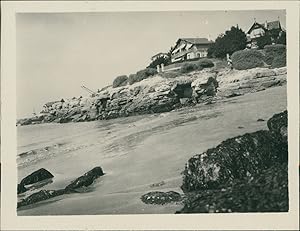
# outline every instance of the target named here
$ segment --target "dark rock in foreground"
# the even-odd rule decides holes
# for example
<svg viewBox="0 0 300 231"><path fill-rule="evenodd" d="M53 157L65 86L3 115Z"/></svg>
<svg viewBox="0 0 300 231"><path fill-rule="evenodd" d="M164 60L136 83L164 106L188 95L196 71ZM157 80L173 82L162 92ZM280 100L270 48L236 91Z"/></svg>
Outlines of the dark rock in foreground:
<svg viewBox="0 0 300 231"><path fill-rule="evenodd" d="M249 133L223 141L221 144L214 148L210 149L203 153L192 157L188 162L184 171L184 175L182 189L185 191L190 191L202 189L215 189L223 187L231 183L235 179L241 179L250 178L254 175L276 163L282 163L287 161L287 153L283 153L279 151L281 147L275 142L272 135L267 131L257 131L259 132Z"/></svg>
<svg viewBox="0 0 300 231"><path fill-rule="evenodd" d="M67 191L72 191L76 189L84 186L86 187L92 184L96 178L100 177L100 176L104 175L103 171L101 167L96 167L86 173L82 176L81 176L75 180L64 189Z"/></svg>
<svg viewBox="0 0 300 231"><path fill-rule="evenodd" d="M239 180L234 181L230 187L216 190L205 190L192 193L185 202L185 207L176 213L202 213L247 212L287 212L289 208L288 191L288 167L286 163L275 165L266 170L263 171L258 175L246 182Z"/></svg>
<svg viewBox="0 0 300 231"><path fill-rule="evenodd" d="M288 133L287 128L288 124L287 111L286 109L284 112L273 115L273 117L268 120L267 125L271 133L277 138L279 142L283 142L287 144L287 135Z"/></svg>
<svg viewBox="0 0 300 231"><path fill-rule="evenodd" d="M31 195L19 202L18 201L17 207L25 206L49 199L58 196L63 195L63 194L75 192L75 190L84 186L86 187L90 185L94 182L94 180L100 176L104 175L104 174L101 167L96 167L91 170L78 178L69 185L64 189L54 190L42 190L38 192ZM19 184L18 187L18 193L24 190L24 187L26 192L26 189L23 184Z"/></svg>
<svg viewBox="0 0 300 231"><path fill-rule="evenodd" d="M23 193L27 191L27 190L24 185L20 184L18 184L17 189L17 194Z"/></svg>
<svg viewBox="0 0 300 231"><path fill-rule="evenodd" d="M176 192L172 191L166 192L162 192L154 191L143 195L141 198L142 201L146 204L158 204L162 205L167 203L176 202L180 201L182 199L180 194Z"/></svg>
<svg viewBox="0 0 300 231"><path fill-rule="evenodd" d="M183 173L184 175L182 188L186 193L185 207L177 213L231 212L284 212L288 211L288 154L287 131L287 111L274 115L268 122L269 131L260 131L246 134L226 140L215 148L210 149L199 155L194 156L189 160Z"/></svg>
<svg viewBox="0 0 300 231"><path fill-rule="evenodd" d="M55 177L49 172L49 171L43 168L40 169L34 172L22 179L22 182L21 180L20 185L27 185L39 182L40 181Z"/></svg>
<svg viewBox="0 0 300 231"><path fill-rule="evenodd" d="M32 204L49 199L57 196L62 195L65 193L65 190L63 189L59 190L42 190L29 196L21 201L22 202L18 202L17 206L19 209L19 207L28 205Z"/></svg>
<svg viewBox="0 0 300 231"><path fill-rule="evenodd" d="M287 143L277 138L278 136L276 132L280 127L280 131L284 130L284 125L286 125L283 120L287 120L287 117L281 116L287 112L284 112L271 118L268 122L273 129L270 131L258 131L253 133L249 133L226 140L216 147L209 149L205 152L194 156L189 160L183 173L183 182L182 189L185 191L190 191L204 189L217 189L228 186L230 184L236 179L248 179L277 163L287 163L288 157Z"/></svg>

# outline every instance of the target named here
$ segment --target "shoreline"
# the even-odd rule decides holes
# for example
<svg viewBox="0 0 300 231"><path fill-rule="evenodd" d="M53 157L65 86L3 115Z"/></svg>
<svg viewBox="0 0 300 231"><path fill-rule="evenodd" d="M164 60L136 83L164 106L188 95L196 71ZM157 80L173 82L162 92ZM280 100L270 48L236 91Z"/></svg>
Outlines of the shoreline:
<svg viewBox="0 0 300 231"><path fill-rule="evenodd" d="M182 205L178 204L154 205L145 204L139 199L142 195L153 190L150 185L165 181L164 185L156 186L155 190L164 191L175 191L180 192L181 178L180 174L184 169L185 162L196 153L202 152L231 137L249 132L254 132L266 128L266 120L274 114L286 109L286 86L280 86L254 93L232 98L225 103L206 105L207 111L199 110L200 104L195 107L154 116L148 116L144 119L138 120L134 123L136 127L129 127L130 119L122 125L118 123L115 127L110 127L111 135L107 144L104 140L98 143L93 147L70 153L70 159L63 155L54 156L48 160L43 160L30 168L33 169L37 166L48 166L50 171L55 177L53 182L45 188L51 189L54 184L67 185L68 179L74 179L98 163L107 174L95 182L89 192L60 197L18 210L18 215L47 215L94 214L126 214L149 213L174 213L180 209ZM66 180L62 179L66 183L56 182L58 174L67 173ZM143 137L131 146L127 138L136 136ZM103 155L106 151L105 146L109 147L112 143L115 147L111 150L114 155ZM94 126L102 121L95 121L87 124ZM251 112L246 115L241 112L246 108ZM32 171L27 167L27 172L21 171L23 176ZM214 111L219 112L217 116L209 117ZM159 170L153 173L151 166L155 166ZM85 139L89 140L96 135L92 134ZM74 169L72 162L76 164L78 169ZM265 122L257 122L261 117ZM59 164L68 160L69 164ZM124 151L118 147L125 147ZM76 123L70 125L77 126ZM136 172L141 173L136 176ZM133 160L135 164L131 165ZM228 121L225 125L224 121Z"/></svg>

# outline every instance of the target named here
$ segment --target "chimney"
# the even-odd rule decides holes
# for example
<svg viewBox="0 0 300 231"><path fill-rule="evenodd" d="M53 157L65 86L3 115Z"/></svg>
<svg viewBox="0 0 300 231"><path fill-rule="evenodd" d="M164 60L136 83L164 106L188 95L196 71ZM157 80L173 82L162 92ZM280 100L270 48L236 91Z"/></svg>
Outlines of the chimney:
<svg viewBox="0 0 300 231"><path fill-rule="evenodd" d="M209 42L210 40L211 42L211 38L209 33L207 38Z"/></svg>
<svg viewBox="0 0 300 231"><path fill-rule="evenodd" d="M264 27L267 29L268 29L268 24L266 20L265 23Z"/></svg>

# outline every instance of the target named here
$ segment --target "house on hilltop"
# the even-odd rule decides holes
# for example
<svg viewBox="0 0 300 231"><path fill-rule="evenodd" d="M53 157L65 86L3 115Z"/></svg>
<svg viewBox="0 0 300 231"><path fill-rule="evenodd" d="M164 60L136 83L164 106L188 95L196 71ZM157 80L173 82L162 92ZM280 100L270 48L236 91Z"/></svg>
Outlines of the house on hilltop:
<svg viewBox="0 0 300 231"><path fill-rule="evenodd" d="M164 58L168 58L168 54L166 53L161 52L157 54L155 54L155 55L151 57L151 61L154 61L159 58L163 57Z"/></svg>
<svg viewBox="0 0 300 231"><path fill-rule="evenodd" d="M258 23L255 21L248 31L247 34L247 39L248 47L255 48L257 47L257 39L264 36L268 33L272 32L273 31L277 31L278 36L280 36L283 30L283 28L282 28L279 20L275 20L277 21L266 22L262 24ZM275 38L274 39L271 35L271 40L274 40Z"/></svg>
<svg viewBox="0 0 300 231"><path fill-rule="evenodd" d="M171 54L171 62L175 62L180 61L193 59L198 58L207 57L208 51L208 49L213 42L209 40L206 38L179 38L176 43L175 47L172 49Z"/></svg>

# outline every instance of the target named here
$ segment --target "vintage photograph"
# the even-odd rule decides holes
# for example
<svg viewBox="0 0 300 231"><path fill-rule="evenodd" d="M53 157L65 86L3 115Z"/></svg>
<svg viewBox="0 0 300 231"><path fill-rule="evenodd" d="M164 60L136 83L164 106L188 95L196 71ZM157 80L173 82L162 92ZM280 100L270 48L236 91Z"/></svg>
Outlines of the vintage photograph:
<svg viewBox="0 0 300 231"><path fill-rule="evenodd" d="M287 35L286 10L215 10L211 11L165 11L30 13L16 13L16 53L17 171L18 175L16 208L18 216L67 215L165 214L208 213L275 213L289 212L287 78L286 55Z"/></svg>

